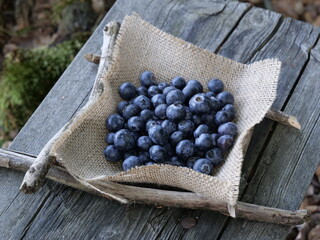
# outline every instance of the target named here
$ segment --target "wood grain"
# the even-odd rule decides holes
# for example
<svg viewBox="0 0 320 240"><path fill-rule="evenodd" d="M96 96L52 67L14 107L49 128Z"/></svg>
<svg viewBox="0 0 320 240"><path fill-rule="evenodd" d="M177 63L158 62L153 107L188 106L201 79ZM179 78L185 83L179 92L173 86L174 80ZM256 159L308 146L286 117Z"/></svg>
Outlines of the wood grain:
<svg viewBox="0 0 320 240"><path fill-rule="evenodd" d="M264 11L260 12L270 17L262 17L270 24L266 25L254 25L249 22L241 23L255 8L250 9L248 5L235 2L225 2L219 3L207 1L197 7L193 1L155 1L131 1L119 0L104 20L104 24L112 20L121 21L124 15L132 11L136 11L146 20L168 32L212 51L221 51L225 56L249 63L254 61L271 57L277 57L284 63L278 90L278 97L273 107L280 109L286 105L288 97L291 95L308 60L308 53L318 38L318 31L309 25L289 19L279 20L279 15ZM284 237L288 228L274 225L240 221L229 221L225 216L212 212L165 208L157 209L147 206L138 205L133 208L129 208L60 186L49 181L47 185L52 188L43 206L37 213L24 233L25 238L36 238L40 236L47 238L55 238L62 235L66 238L79 238L84 237L100 239L106 238L123 239L174 239L178 238L197 239L215 239L223 236L227 239L226 233L231 233L231 238L238 236L238 232L243 238L254 239L262 239L266 236L276 239ZM82 95L88 96L93 82L94 71L84 64L77 60L73 63L88 69L82 72L83 76L82 80L86 79L91 82L85 84L75 80L72 72L59 80L55 90L49 94L41 109L36 111L32 119L12 145L11 149L37 155L46 142L74 113L86 100L83 96L74 99L69 99L67 104L57 100L65 95L59 93L59 88L72 85L76 91L88 92ZM272 125L267 120L258 126L253 139L254 143L249 148L244 168L245 181L251 181L258 172L256 167L265 168L270 165L259 165L264 145L270 142L271 136L267 137ZM88 49L82 53L99 53L101 41L99 33L95 33L87 45L96 51ZM186 216L191 216L198 219L198 224L189 230L183 229L179 222ZM245 35L241 34L241 29L246 29L255 41L248 43ZM307 172L301 176L311 176L313 166L304 164L303 169ZM26 225L21 224L13 225L12 230L17 232L16 237ZM27 206L22 206L15 210L18 214L24 211ZM281 177L273 175L276 179L271 184L264 187L269 188ZM24 196L20 194L15 201L21 201L25 200ZM236 231L229 229L228 225L237 226ZM300 186L307 185L307 179L303 179ZM264 36L263 40L254 37L260 34ZM259 190L259 197L263 198L263 191ZM84 84L83 88L78 88L77 84ZM12 194L7 194L9 199L13 199ZM7 216L13 212L4 211ZM55 113L55 104L59 105ZM302 194L302 190L293 189ZM226 50L230 48L230 56ZM276 171L279 176L283 172ZM179 17L186 14L186 18ZM264 174L271 174L268 170ZM241 234L241 227L245 228ZM61 119L54 118L60 115ZM189 10L192 5L194 10Z"/></svg>
<svg viewBox="0 0 320 240"><path fill-rule="evenodd" d="M224 204L215 203L212 199L195 193L181 191L157 189L152 187L142 187L120 184L112 182L104 182L100 181L92 183L92 185L99 189L126 200L127 204L132 204L136 203L149 204L158 206L175 207L202 210L209 210L218 211L229 216L228 207ZM305 211L289 211L281 209L272 208L250 204L242 202L238 202L235 208L237 217L258 221L269 222L287 225L297 225L309 220L309 214ZM50 169L46 177L50 179L68 186L109 199L111 198L110 196L84 185L79 182L67 172L65 168L59 166L53 165ZM0 163L5 163L8 168L25 171L28 171L32 166L35 161L35 159L29 156L12 152L0 148Z"/></svg>
<svg viewBox="0 0 320 240"><path fill-rule="evenodd" d="M311 51L309 60L299 82L296 87L286 106L285 111L295 115L300 119L301 123L304 127L301 132L279 125L276 127L260 161L260 165L249 186L242 200L248 202L290 209L297 209L302 201L307 185L311 182L312 176L316 168L320 164L319 155L319 139L320 124L319 120L320 112L319 106L320 102L319 94L320 86L319 78L320 74L317 70L320 60L320 42ZM276 228L272 225L264 224L263 225L252 222L239 220L237 221L231 221L225 231L222 239L232 239L232 234L236 233L240 238L253 234L257 236L262 232L267 236L266 239L270 239L273 237L277 239L284 237L288 229L284 227ZM246 225L246 229L242 228Z"/></svg>
<svg viewBox="0 0 320 240"><path fill-rule="evenodd" d="M116 236L122 239L135 238L141 238L152 239L157 237L161 238L171 233L170 229L179 231L179 235L187 232L180 228L178 219L187 214L191 214L196 217L200 212L180 209L172 209L164 208L160 210L146 206L142 206L133 209L124 207L116 203L101 205L101 201L87 194L82 194L81 199L73 208L73 213L62 208L57 211L57 206L63 206L66 195L73 199L78 199L78 192L65 193L61 186L50 183L57 197L50 195L47 200L51 202L39 212L35 221L31 223L24 237L29 238L43 236L54 239L55 233L62 233L67 237L76 237L85 234L102 238L105 228L97 226L97 222L110 224L109 230ZM190 1L162 1L160 5L155 1L118 1L105 18L84 48L78 55L79 57L87 53L98 53L101 45L101 28L110 20L121 21L125 14L129 14L133 11L137 12L145 19L155 25L167 31L185 39L192 38L194 43L201 45L201 42L213 49L218 48L220 43L228 36L244 13L249 9L249 5L235 2L225 3L208 2L196 8L195 12L191 12L187 20L179 23L173 21L177 15L189 8L189 4L195 4ZM83 64L82 60L77 57L65 74L59 81L13 143L10 149L37 155L43 146L55 133L74 113L87 99L81 95L88 95L94 80L93 65L89 63ZM68 105L60 100L67 92L70 85L74 88L68 97L74 96L76 99L68 99ZM78 68L84 69L81 73L81 79L86 79L86 83L81 83L78 79L73 77L73 73ZM187 26L196 26L201 23L203 28L196 31L205 33L206 37L196 33ZM136 217L130 220L130 228L126 231L127 224L129 220L127 214L131 215L132 211ZM105 218L102 214L106 215L111 214L116 216L112 223ZM64 222L71 219L75 222L67 230ZM82 216L83 224L73 217L74 213ZM81 228L85 223L87 229L99 229L96 231L89 231ZM87 206L90 201L90 212L82 212ZM89 221L91 214L95 214L95 222ZM82 92L80 96L72 92ZM12 231L20 231L14 227ZM213 11L216 6L219 10ZM208 13L207 8L212 10Z"/></svg>

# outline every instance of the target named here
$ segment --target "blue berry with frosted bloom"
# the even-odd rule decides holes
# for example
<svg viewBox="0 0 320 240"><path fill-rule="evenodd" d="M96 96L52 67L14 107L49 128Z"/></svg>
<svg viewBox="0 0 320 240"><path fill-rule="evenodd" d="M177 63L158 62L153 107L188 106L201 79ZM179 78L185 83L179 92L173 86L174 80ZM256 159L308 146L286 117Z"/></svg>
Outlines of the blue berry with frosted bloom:
<svg viewBox="0 0 320 240"><path fill-rule="evenodd" d="M137 156L129 156L129 157L125 159L122 165L123 166L123 170L126 171L131 169L135 167L137 167L143 165L142 163Z"/></svg>
<svg viewBox="0 0 320 240"><path fill-rule="evenodd" d="M126 82L122 84L119 88L119 93L122 98L126 100L129 100L136 96L136 88L133 84L129 82Z"/></svg>

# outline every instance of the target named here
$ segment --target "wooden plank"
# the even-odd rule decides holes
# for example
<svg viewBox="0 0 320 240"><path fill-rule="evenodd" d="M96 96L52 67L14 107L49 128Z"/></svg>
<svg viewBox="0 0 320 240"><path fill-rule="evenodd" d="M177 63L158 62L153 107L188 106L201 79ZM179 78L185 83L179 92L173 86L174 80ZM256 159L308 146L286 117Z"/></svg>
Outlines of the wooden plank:
<svg viewBox="0 0 320 240"><path fill-rule="evenodd" d="M102 42L102 29L104 25L111 21L122 21L125 15L135 12L139 13L143 19L145 19L154 25L168 32L187 40L193 40L193 43L203 45L209 44L208 50L217 48L219 44L229 33L237 23L239 19L249 8L249 4L240 4L236 2L208 2L196 4L192 1L172 1L168 0L159 2L155 1L122 1L116 3L90 38L88 42L80 51L75 59L61 77L18 135L14 140L9 149L16 150L36 156L40 151L44 145L75 113L78 109L79 105L83 105L86 98L92 87L97 69L97 66L86 61L83 56L87 53L99 53ZM186 13L187 19L175 17L181 14L181 12ZM201 28L196 29L188 27L200 25L201 23Z"/></svg>
<svg viewBox="0 0 320 240"><path fill-rule="evenodd" d="M52 191L32 222L28 225L28 230L23 233L26 238L45 236L52 238L62 234L67 238L78 236L107 236L112 235L122 238L142 238L151 239L164 236L176 229L177 233L182 234L186 231L179 224L179 219L187 215L197 216L201 213L197 211L186 211L182 209L155 209L151 207L143 206L131 210L114 202L108 202L83 193L78 198L79 192L75 191L69 194L69 190L52 183ZM194 39L194 43L200 44L203 40L214 49L218 48L220 43L226 38L242 16L248 9L249 5L235 2L222 4L214 2L203 4L191 13L187 23L177 23L173 21L180 12L193 7L192 1L165 1L161 2L149 1L148 3L139 1L118 1L103 21L103 25L112 20L121 20L124 16L132 11L138 12L144 19L148 20L153 24L172 33L177 33L185 39L190 38ZM99 33L96 32L72 64L71 70L68 69L18 136L10 149L36 155L49 138L72 116L83 100L84 96L69 95L67 100L68 104L60 100L69 90L68 86L72 86L75 92L89 92L93 81L93 70L83 64L81 54L89 52L97 53L101 43ZM185 27L191 25L196 26L203 23L203 30L208 34L205 39L202 35L194 35L194 31ZM87 83L81 83L78 76L74 79L73 74L74 70L81 67L87 70L81 71L81 79L87 79ZM63 208L66 199L70 199L71 203L69 208ZM26 226L14 226L11 230L19 233L18 229ZM219 227L212 226L213 231L218 232ZM124 232L129 223L129 218L131 228ZM106 231L106 223L110 225ZM214 11L214 5L219 9ZM95 221L90 220L94 215ZM116 217L119 220L111 220ZM86 209L90 202L89 209ZM92 67L90 63L86 64Z"/></svg>
<svg viewBox="0 0 320 240"><path fill-rule="evenodd" d="M47 200L50 193L50 189L47 185L34 195L26 195L20 192L19 191L19 186L23 178L23 173L15 171L8 169L0 168L0 183L1 181L0 190L1 195L0 200L0 233L1 239L19 239L29 227L32 222Z"/></svg>
<svg viewBox="0 0 320 240"><path fill-rule="evenodd" d="M318 69L320 61L320 41L312 50L310 59L295 89L286 106L285 111L298 117L303 127L301 132L279 125L277 125L260 161L259 166L242 200L255 204L259 204L293 210L298 208L303 199L304 193L313 176L315 170L320 163L319 157L320 105L320 98L319 96L320 84L319 80L320 76ZM289 229L290 228L284 227L275 228L272 224L264 224L238 220L236 221L231 221L224 231L221 239L255 239L261 237L263 232L264 239L284 239ZM232 237L237 233L237 238Z"/></svg>
<svg viewBox="0 0 320 240"><path fill-rule="evenodd" d="M183 236L187 238L194 236L200 236L195 239L203 237L202 239L209 237L216 238L219 231L224 225L219 224L215 224L215 222L222 222L219 214L209 214L206 212L201 212L187 211L180 209L168 210L164 208L163 213L154 212L146 217L148 221L159 214L161 215L155 218L157 223L158 228L153 232L153 228L148 225L146 221L141 221L135 228L138 233L131 236L131 232L127 232L123 235L118 235L117 231L115 231L115 236L121 236L126 239L129 236L133 238L157 238L155 237L164 238L179 238ZM46 224L42 226L39 222L44 218L48 218L48 212L50 211L54 212L55 208L60 204L62 204L62 200L55 203L49 208L45 210L41 210L39 215L31 226L30 230L26 234L27 237L34 236L39 236L40 232L43 234L43 228L51 226L53 224L51 232L65 234L70 237L73 236L66 233L68 229L60 227L65 225L64 219L60 224L60 226L54 222L50 221ZM190 28L180 34L186 39L189 39L198 45L208 48L212 46L210 41L204 42L202 46L202 41L208 40L195 37L197 34L193 35L193 30ZM187 231L180 226L180 220L185 216L190 216L199 217L199 224L194 228ZM169 17L174 18L177 13L176 8L180 5L176 6L168 4L165 11L169 11L172 7L171 14L168 14L168 19L161 18L163 27L170 29L170 24L174 23ZM67 211L63 211L62 213L54 215L56 222L64 218L71 220L71 217ZM193 25L193 29L197 28L197 20L193 13L190 18L195 22L188 22L188 27ZM90 233L97 237L103 237L104 229L98 228L96 233ZM122 231L127 226L122 223L119 228L110 223L110 229L114 228L119 231ZM214 27L209 24L211 20L206 19L200 11L202 20L199 22L208 24L208 27ZM87 226L80 230L79 236L84 236L85 233L90 223L86 221ZM109 208L103 213L112 213L116 211L112 208L118 207L118 203ZM98 222L106 221L107 220L99 217L95 224L90 225L95 230ZM60 196L64 196L64 188L57 190L56 194ZM227 39L229 32L226 37L219 36L225 44L229 44ZM148 212L149 207L142 207L139 211L140 214L146 211ZM93 204L97 214L102 208L98 205ZM151 2L146 11L153 8L157 3ZM220 47L221 43L216 44L218 45L209 50L215 50ZM76 225L74 225L73 234L77 234L76 232ZM236 30L240 27L241 21L238 26L236 21L235 26L237 26ZM83 217L90 217L90 211L87 215L83 215ZM150 12L148 12L150 18L154 18ZM259 45L258 43L255 47L260 48L260 47L263 42ZM81 204L78 209L83 210L83 206ZM50 233L47 236L54 237L54 234ZM124 4L118 11L123 11ZM137 221L142 219L138 218L133 224L137 224ZM208 228L210 225L210 235L208 235ZM204 36L199 35L201 31L199 29L198 35L202 37ZM227 16L223 21L228 21ZM260 28L260 33L265 29ZM180 6L181 12L184 8ZM250 53L254 55L255 50ZM69 196L72 199L76 196ZM174 28L179 30L179 26ZM252 32L253 36L257 32ZM235 35L230 34L230 38ZM66 224L70 228L73 226ZM129 219L124 218L126 222ZM218 17L222 14L219 12ZM237 46L241 49L241 45ZM84 224L80 225L84 227ZM200 228L203 231L199 231ZM226 10L225 8L222 13ZM223 45L221 49L223 49Z"/></svg>

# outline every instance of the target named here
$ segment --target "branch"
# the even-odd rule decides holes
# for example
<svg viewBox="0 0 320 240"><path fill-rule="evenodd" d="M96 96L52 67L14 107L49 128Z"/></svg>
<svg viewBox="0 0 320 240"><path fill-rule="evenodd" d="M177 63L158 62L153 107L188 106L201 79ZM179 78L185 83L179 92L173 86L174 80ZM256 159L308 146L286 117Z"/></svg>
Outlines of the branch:
<svg viewBox="0 0 320 240"><path fill-rule="evenodd" d="M301 130L301 126L296 117L286 114L285 113L278 110L273 109L269 109L266 115L266 117L272 120L280 123L284 125L290 126L295 128Z"/></svg>
<svg viewBox="0 0 320 240"><path fill-rule="evenodd" d="M217 204L210 198L195 193L172 191L140 187L130 186L122 184L110 182L96 182L91 184L97 188L127 199L129 203L136 203L158 205L170 207L177 207L202 210L208 210L219 211L224 214L228 215L227 205L223 204ZM291 211L256 205L242 202L238 202L236 207L237 217L258 221L268 222L287 225L297 225L309 220L309 215L308 211L304 210ZM64 168L53 165L49 171L46 177L55 181L80 190L106 198L110 198L110 197L98 191L81 184L74 179ZM35 157L0 149L0 166L14 169L22 171L27 171L35 159Z"/></svg>
<svg viewBox="0 0 320 240"><path fill-rule="evenodd" d="M42 185L45 177L48 171L55 161L54 157L50 156L50 152L51 148L56 140L58 139L62 132L66 130L69 124L67 123L45 146L40 153L26 173L20 188L22 192L28 193L32 193L37 191ZM99 97L103 89L103 85L101 88L101 79L103 75L107 70L110 63L112 59L112 51L120 25L119 23L115 22L111 22L106 25L103 31L103 37L102 58L98 61L94 60L93 54L90 59L96 63L100 62L100 63L94 86L89 101L93 101L95 98ZM91 56L87 56L88 58Z"/></svg>

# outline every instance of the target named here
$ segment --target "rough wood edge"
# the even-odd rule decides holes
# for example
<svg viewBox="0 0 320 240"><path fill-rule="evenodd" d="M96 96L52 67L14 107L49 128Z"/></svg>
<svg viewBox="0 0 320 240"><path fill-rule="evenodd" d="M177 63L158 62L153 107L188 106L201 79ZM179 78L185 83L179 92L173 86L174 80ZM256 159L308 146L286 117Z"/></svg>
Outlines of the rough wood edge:
<svg viewBox="0 0 320 240"><path fill-rule="evenodd" d="M296 128L296 129L301 130L301 126L296 117L294 116L289 115L281 111L274 109L269 109L266 115L266 117L274 121L281 123L281 124Z"/></svg>
<svg viewBox="0 0 320 240"><path fill-rule="evenodd" d="M101 95L104 89L103 85L102 80L112 62L112 58L113 50L117 37L120 27L120 23L118 22L110 22L104 27L103 32L103 43L101 49L101 56L99 56L92 54L86 54L85 57L88 61L88 57L94 63L100 64L99 65L99 66L91 94L90 93L89 101L92 101L97 98Z"/></svg>
<svg viewBox="0 0 320 240"><path fill-rule="evenodd" d="M65 130L72 120L72 119L46 144L30 167L26 173L20 188L24 193L31 193L35 192L42 186L44 179L50 168L55 161L55 157L49 155L50 151L54 143ZM109 66L112 60L112 51L120 25L118 22L109 22L105 27L103 31L103 37L102 58L99 59L99 61L93 60L95 62L100 62L99 67L95 81L94 88L91 93L89 101L93 101L100 95L103 90L100 83L104 73L108 70L108 66ZM88 58L95 59L94 56L87 56Z"/></svg>
<svg viewBox="0 0 320 240"><path fill-rule="evenodd" d="M202 210L209 210L218 211L229 216L227 205L216 203L209 198L192 192L181 192L139 187L131 186L110 182L96 182L90 184L94 185L97 189L102 189L127 199L129 204L139 203L165 206L170 207L177 207ZM309 220L310 216L309 212L306 210L302 210L292 211L256 205L242 202L238 202L236 206L236 213L237 217L257 221L267 222L286 225L298 225ZM62 167L53 165L46 176L46 177L55 181L83 191L110 199L111 197L80 183L74 178ZM5 166L12 169L23 171L27 171L35 160L35 157L30 156L2 149L0 149L0 166Z"/></svg>

